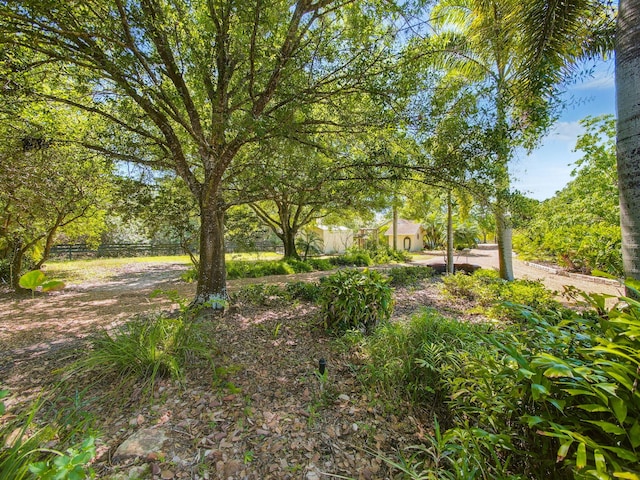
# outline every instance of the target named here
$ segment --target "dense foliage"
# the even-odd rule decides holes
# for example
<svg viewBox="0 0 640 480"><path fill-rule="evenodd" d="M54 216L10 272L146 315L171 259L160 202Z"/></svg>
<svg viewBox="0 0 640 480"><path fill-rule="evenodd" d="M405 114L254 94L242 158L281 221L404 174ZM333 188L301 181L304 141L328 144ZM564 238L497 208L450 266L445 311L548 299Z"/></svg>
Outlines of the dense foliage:
<svg viewBox="0 0 640 480"><path fill-rule="evenodd" d="M341 332L352 329L357 329L370 333L379 323L388 321L393 311L393 303L392 290L389 284L389 279L384 277L381 273L366 269L362 271L348 269L342 270L322 279L320 286L321 292L320 297L321 315L325 327L329 330Z"/></svg>
<svg viewBox="0 0 640 480"><path fill-rule="evenodd" d="M626 298L614 308L605 308L606 296L581 294L592 308L578 312L547 302L528 301L514 317L519 321L500 329L488 324L470 324L444 318L432 310L416 316L408 322L384 325L373 336L354 340L365 360L361 377L398 400L411 400L414 409L425 409L435 415L435 434L426 437L424 444L416 446L413 466L402 468L413 478L499 479L552 478L639 478L640 432L640 396L637 387L640 377L640 302ZM462 286L459 278L447 286L455 285L460 294L471 295L483 302L495 281L482 273ZM501 292L493 296L494 302L524 298L518 294Z"/></svg>
<svg viewBox="0 0 640 480"><path fill-rule="evenodd" d="M588 117L581 122L586 131L577 141L576 150L584 152L584 156L577 162L573 174L574 179L553 197L538 206L532 219L516 238L514 247L523 257L556 262L572 270L588 273L595 269L601 270L613 275L622 276L621 242L615 148L615 124L612 116L594 118Z"/></svg>

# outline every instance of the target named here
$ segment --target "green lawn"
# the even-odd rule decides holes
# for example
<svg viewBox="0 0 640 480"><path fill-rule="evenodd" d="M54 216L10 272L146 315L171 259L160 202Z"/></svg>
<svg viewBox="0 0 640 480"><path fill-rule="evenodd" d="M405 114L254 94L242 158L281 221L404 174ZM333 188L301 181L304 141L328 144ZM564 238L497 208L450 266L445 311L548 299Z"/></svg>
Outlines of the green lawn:
<svg viewBox="0 0 640 480"><path fill-rule="evenodd" d="M79 283L85 281L105 280L111 277L128 265L142 263L178 263L187 266L192 264L187 254L178 256L157 256L89 259L75 260L53 260L47 261L43 269L49 278L59 279L69 283ZM226 261L235 260L251 261L264 260L280 260L283 255L272 252L250 252L248 253L235 253L226 255Z"/></svg>

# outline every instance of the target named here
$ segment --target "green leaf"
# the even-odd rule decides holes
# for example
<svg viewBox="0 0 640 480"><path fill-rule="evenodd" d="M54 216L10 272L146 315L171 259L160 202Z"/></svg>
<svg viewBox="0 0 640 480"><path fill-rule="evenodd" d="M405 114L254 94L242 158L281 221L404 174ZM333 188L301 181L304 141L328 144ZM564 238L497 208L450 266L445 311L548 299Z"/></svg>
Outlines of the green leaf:
<svg viewBox="0 0 640 480"><path fill-rule="evenodd" d="M538 400L541 398L548 396L550 393L548 389L543 385L539 384L532 384L531 386L532 396L534 400Z"/></svg>
<svg viewBox="0 0 640 480"><path fill-rule="evenodd" d="M606 474L606 470L607 470L605 457L599 449L594 450L594 456L596 467L597 472Z"/></svg>
<svg viewBox="0 0 640 480"><path fill-rule="evenodd" d="M41 475L46 472L47 467L46 463L41 461L42 462L37 462L30 464L29 464L28 468L30 472L36 475Z"/></svg>
<svg viewBox="0 0 640 480"><path fill-rule="evenodd" d="M19 280L19 284L22 288L29 289L33 291L43 283L45 279L45 275L42 271L38 270L33 270L21 276Z"/></svg>
<svg viewBox="0 0 640 480"><path fill-rule="evenodd" d="M65 283L59 280L51 280L44 282L42 285L42 291L45 292L57 290L61 290L61 289L65 288Z"/></svg>
<svg viewBox="0 0 640 480"><path fill-rule="evenodd" d="M548 378L569 377L573 378L574 376L572 370L568 366L561 364L555 364L548 368L544 371L543 375Z"/></svg>
<svg viewBox="0 0 640 480"><path fill-rule="evenodd" d="M627 416L627 406L624 400L617 397L611 397L609 400L612 408L617 419L620 424L623 424Z"/></svg>
<svg viewBox="0 0 640 480"><path fill-rule="evenodd" d="M576 468L581 469L585 467L587 463L586 444L584 443L579 443L577 450L576 461Z"/></svg>
<svg viewBox="0 0 640 480"><path fill-rule="evenodd" d="M638 457L631 451L620 447L616 447L602 446L602 448L615 453L618 457L631 462L636 463L638 462Z"/></svg>
<svg viewBox="0 0 640 480"><path fill-rule="evenodd" d="M541 423L545 422L545 421L542 417L538 416L523 415L520 420L526 423L528 427L532 427Z"/></svg>
<svg viewBox="0 0 640 480"><path fill-rule="evenodd" d="M640 425L638 421L637 419L631 428L628 432L629 437L633 448L638 448L640 445Z"/></svg>
<svg viewBox="0 0 640 480"><path fill-rule="evenodd" d="M557 457L556 462L560 462L564 460L566 457L569 449L573 442L573 439L561 444L557 452Z"/></svg>
<svg viewBox="0 0 640 480"><path fill-rule="evenodd" d="M613 475L614 477L619 478L633 480L640 480L640 476L634 473L628 472L614 472Z"/></svg>
<svg viewBox="0 0 640 480"><path fill-rule="evenodd" d="M564 408L566 404L566 401L564 400L549 398L547 398L547 401L554 406L562 413L564 412Z"/></svg>
<svg viewBox="0 0 640 480"><path fill-rule="evenodd" d="M535 373L531 371L524 368L520 368L518 371L524 378L531 379L535 374Z"/></svg>
<svg viewBox="0 0 640 480"><path fill-rule="evenodd" d="M601 428L604 432L613 434L618 435L623 435L627 432L624 429L612 423L604 421L586 420L586 422L594 424Z"/></svg>
<svg viewBox="0 0 640 480"><path fill-rule="evenodd" d="M589 412L608 412L609 410L608 408L602 405L598 404L581 404L583 405L578 405L577 407Z"/></svg>

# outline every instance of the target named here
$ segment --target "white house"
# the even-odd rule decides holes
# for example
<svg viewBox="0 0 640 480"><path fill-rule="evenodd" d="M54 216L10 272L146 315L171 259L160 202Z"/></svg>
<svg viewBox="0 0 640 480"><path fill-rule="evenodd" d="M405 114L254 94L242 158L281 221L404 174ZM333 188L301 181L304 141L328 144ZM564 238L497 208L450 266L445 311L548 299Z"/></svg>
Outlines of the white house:
<svg viewBox="0 0 640 480"><path fill-rule="evenodd" d="M398 219L397 249L415 252L421 251L424 247L424 230L421 225L402 219ZM390 248L393 248L393 238L394 234L393 229L393 222L391 222L388 229L384 234L388 239Z"/></svg>
<svg viewBox="0 0 640 480"><path fill-rule="evenodd" d="M319 224L310 229L321 241L321 249L323 254L342 254L353 245L353 231L347 227L339 226L328 226Z"/></svg>

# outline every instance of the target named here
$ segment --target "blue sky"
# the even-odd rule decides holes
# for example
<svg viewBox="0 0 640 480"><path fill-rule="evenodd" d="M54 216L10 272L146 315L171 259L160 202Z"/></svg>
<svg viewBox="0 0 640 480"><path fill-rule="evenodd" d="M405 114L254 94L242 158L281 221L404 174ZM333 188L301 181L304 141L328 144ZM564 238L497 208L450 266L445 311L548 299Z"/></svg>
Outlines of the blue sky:
<svg viewBox="0 0 640 480"><path fill-rule="evenodd" d="M524 152L519 152L510 166L513 187L530 197L543 200L551 197L571 180L570 172L572 171L574 162L582 156L581 152L573 152L577 138L583 130L578 121L589 115L615 114L614 66L612 59L605 62L599 62L592 75L588 76L569 88L565 96L567 104L556 124L542 140L539 147L528 155Z"/></svg>

